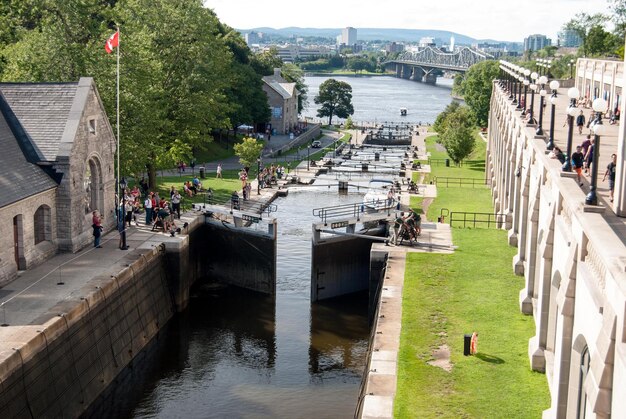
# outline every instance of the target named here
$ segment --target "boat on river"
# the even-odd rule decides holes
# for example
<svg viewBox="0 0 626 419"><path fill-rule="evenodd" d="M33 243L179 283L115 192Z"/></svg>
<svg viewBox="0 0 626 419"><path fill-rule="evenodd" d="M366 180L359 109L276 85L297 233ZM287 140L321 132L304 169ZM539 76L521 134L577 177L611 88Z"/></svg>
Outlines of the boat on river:
<svg viewBox="0 0 626 419"><path fill-rule="evenodd" d="M402 116L406 116L408 112L407 108L400 108L400 115Z"/></svg>
<svg viewBox="0 0 626 419"><path fill-rule="evenodd" d="M394 187L394 183L392 180L384 179L372 179L369 183L367 192L363 199L363 206L371 210L382 210L392 208L397 205L397 199Z"/></svg>

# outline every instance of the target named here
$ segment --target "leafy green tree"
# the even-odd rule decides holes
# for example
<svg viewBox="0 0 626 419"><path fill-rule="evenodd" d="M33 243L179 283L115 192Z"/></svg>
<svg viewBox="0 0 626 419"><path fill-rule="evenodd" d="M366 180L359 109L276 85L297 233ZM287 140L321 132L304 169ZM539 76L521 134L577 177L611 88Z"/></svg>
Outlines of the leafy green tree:
<svg viewBox="0 0 626 419"><path fill-rule="evenodd" d="M444 130L440 135L441 142L445 147L450 158L457 164L470 155L473 150L475 144L473 116L471 110L464 106L460 106L447 114L443 123Z"/></svg>
<svg viewBox="0 0 626 419"><path fill-rule="evenodd" d="M581 54L585 57L588 53L586 47L586 41L589 31L595 26L602 26L608 18L604 15L599 13L592 15L582 12L577 14L569 21L563 25L563 29L568 29L573 30L578 34L582 41L581 50Z"/></svg>
<svg viewBox="0 0 626 419"><path fill-rule="evenodd" d="M353 121L351 117L352 116L348 116L345 123L345 129L353 129L354 127Z"/></svg>
<svg viewBox="0 0 626 419"><path fill-rule="evenodd" d="M606 31L600 26L593 26L588 33L584 43L584 47L587 54L593 56L597 56L614 55L618 47L623 43L622 40L615 35Z"/></svg>
<svg viewBox="0 0 626 419"><path fill-rule="evenodd" d="M242 142L234 145L234 149L235 155L239 156L239 162L245 167L250 167L260 158L263 147L263 143L259 142L254 138L245 137Z"/></svg>
<svg viewBox="0 0 626 419"><path fill-rule="evenodd" d="M448 116L456 111L460 106L459 101L453 101L447 105L443 112L438 114L433 125L433 129L438 133L443 133L445 130L445 121Z"/></svg>
<svg viewBox="0 0 626 419"><path fill-rule="evenodd" d="M471 66L465 74L458 93L462 95L465 101L471 110L477 123L481 126L486 126L488 117L493 80L499 76L499 65L498 61L492 60L486 60Z"/></svg>
<svg viewBox="0 0 626 419"><path fill-rule="evenodd" d="M296 88L299 92L298 101L298 113L300 114L304 109L306 105L308 97L308 87L304 81L304 72L298 66L288 63L284 63L281 69L281 74L288 82L292 82L296 84Z"/></svg>
<svg viewBox="0 0 626 419"><path fill-rule="evenodd" d="M352 96L352 88L348 83L331 78L323 82L319 88L319 93L314 99L315 104L321 105L317 112L317 117L329 117L329 125L332 125L332 119L335 115L341 118L346 118L354 113L353 106L351 102Z"/></svg>

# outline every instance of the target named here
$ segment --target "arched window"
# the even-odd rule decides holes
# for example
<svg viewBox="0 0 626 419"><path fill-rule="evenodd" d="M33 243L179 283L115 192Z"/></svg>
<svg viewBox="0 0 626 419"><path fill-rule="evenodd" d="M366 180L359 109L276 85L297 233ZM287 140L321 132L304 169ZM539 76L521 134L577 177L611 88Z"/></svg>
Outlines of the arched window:
<svg viewBox="0 0 626 419"><path fill-rule="evenodd" d="M581 354L580 367L578 388L577 407L577 419L584 419L586 416L586 411L587 395L584 389L584 383L589 371L590 361L590 356L589 351L586 345Z"/></svg>
<svg viewBox="0 0 626 419"><path fill-rule="evenodd" d="M36 211L34 215L34 239L35 245L44 241L51 241L51 210L49 206L45 205L41 205Z"/></svg>

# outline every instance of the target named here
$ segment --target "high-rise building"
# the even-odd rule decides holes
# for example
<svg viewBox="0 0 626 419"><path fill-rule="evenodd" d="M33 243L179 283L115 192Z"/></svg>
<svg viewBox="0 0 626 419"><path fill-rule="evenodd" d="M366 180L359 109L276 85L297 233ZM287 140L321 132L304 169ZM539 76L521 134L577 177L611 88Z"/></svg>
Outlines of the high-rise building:
<svg viewBox="0 0 626 419"><path fill-rule="evenodd" d="M255 44L259 44L261 40L262 34L257 32L250 32L244 34L244 38L248 46Z"/></svg>
<svg viewBox="0 0 626 419"><path fill-rule="evenodd" d="M355 28L351 27L347 27L342 30L341 39L341 43L339 44L343 44L347 46L353 46L357 41L357 31Z"/></svg>
<svg viewBox="0 0 626 419"><path fill-rule="evenodd" d="M582 40L579 34L575 31L571 29L566 29L559 32L558 35L558 42L559 46L564 47L578 47L582 44Z"/></svg>
<svg viewBox="0 0 626 419"><path fill-rule="evenodd" d="M545 35L537 34L533 34L524 39L524 52L529 50L533 51L537 51L551 45L551 39L546 37Z"/></svg>

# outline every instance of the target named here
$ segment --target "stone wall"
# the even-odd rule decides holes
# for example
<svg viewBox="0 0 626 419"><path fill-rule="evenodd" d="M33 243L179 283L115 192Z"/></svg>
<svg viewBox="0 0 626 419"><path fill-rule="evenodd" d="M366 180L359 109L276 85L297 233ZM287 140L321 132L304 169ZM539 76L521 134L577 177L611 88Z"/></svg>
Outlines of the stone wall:
<svg viewBox="0 0 626 419"><path fill-rule="evenodd" d="M56 222L56 190L52 189L46 192L29 197L14 204L6 206L0 209L0 237L5 238L7 244L14 244L14 217L21 217L18 227L18 238L19 268L15 258L15 247L11 245L0 247L0 286L3 286L15 278L18 270L29 269L53 255L57 251ZM44 226L47 233L45 241L35 244L35 227L34 214L42 204L50 208L49 225Z"/></svg>
<svg viewBox="0 0 626 419"><path fill-rule="evenodd" d="M546 373L551 395L551 407L544 412L544 418L576 417L580 406L586 406L587 417L609 418L624 415L626 408L626 371L626 245L611 226L616 217L602 206L585 206L585 193L577 184L575 174L562 172L560 163L546 155L546 144L543 138L535 138L535 127L527 126L501 86L496 81L493 90L489 120L487 160L487 177L493 184L493 199L496 212L508 214L509 243L518 248L512 267L516 273L525 277L525 286L520 293L520 309L535 318L536 332L529 342L530 368ZM588 353L590 362L584 361Z"/></svg>
<svg viewBox="0 0 626 419"><path fill-rule="evenodd" d="M168 289L164 264L163 247L158 247L144 254L115 277L98 278L89 282L82 290L51 310L60 314L41 325L0 328L0 384L0 418L45 417L78 417L151 340L158 334L159 330L173 316L173 306Z"/></svg>

